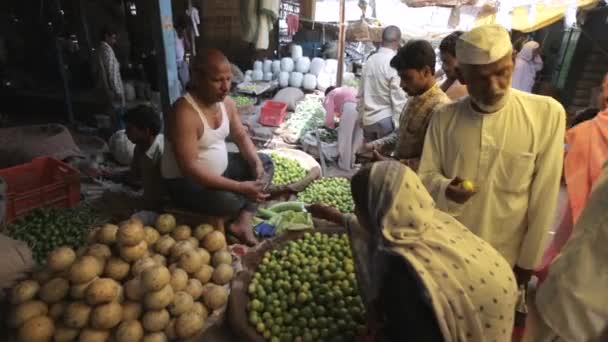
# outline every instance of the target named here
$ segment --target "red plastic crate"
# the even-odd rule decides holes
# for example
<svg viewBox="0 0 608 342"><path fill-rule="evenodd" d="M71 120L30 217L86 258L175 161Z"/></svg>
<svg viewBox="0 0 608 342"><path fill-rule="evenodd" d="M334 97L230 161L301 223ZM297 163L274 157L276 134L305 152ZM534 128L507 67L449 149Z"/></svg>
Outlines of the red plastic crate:
<svg viewBox="0 0 608 342"><path fill-rule="evenodd" d="M259 121L262 125L267 126L272 126L276 127L280 126L283 122L286 116L288 104L276 101L268 100L262 106Z"/></svg>
<svg viewBox="0 0 608 342"><path fill-rule="evenodd" d="M37 208L50 206L63 208L74 207L80 200L80 178L79 171L61 161L48 157L38 157L28 163L0 170L0 175L6 183L6 213L5 222L9 223L19 217Z"/></svg>

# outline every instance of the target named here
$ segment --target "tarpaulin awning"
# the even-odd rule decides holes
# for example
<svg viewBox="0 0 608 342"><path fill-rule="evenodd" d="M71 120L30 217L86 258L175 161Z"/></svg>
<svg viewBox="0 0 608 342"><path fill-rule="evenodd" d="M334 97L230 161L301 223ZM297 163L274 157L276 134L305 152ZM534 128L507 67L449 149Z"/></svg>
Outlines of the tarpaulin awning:
<svg viewBox="0 0 608 342"><path fill-rule="evenodd" d="M594 7L598 2L598 0L580 0L568 1L558 0L556 1L537 1L532 4L525 4L512 7L507 13L501 13L502 10L486 13L480 12L475 22L475 26L493 23L499 23L509 28L528 33L543 28L556 22L568 15L572 15L572 22L575 22L576 9L586 9Z"/></svg>

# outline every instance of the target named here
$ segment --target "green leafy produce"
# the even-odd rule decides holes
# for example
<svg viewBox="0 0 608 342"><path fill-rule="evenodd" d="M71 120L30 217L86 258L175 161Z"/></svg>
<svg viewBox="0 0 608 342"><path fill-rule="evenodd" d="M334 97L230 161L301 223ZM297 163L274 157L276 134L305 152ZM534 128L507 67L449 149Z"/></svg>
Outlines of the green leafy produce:
<svg viewBox="0 0 608 342"><path fill-rule="evenodd" d="M330 206L339 210L344 213L349 213L353 211L354 207L350 186L348 179L340 177L327 177L325 178L317 179L298 195L299 200L309 204L316 204L318 203Z"/></svg>
<svg viewBox="0 0 608 342"><path fill-rule="evenodd" d="M40 264L44 264L48 253L61 246L69 246L76 250L84 244L87 233L94 226L103 223L102 218L94 212L92 208L87 205L81 205L77 207L69 209L60 209L52 208L36 209L26 216L17 220L8 227L8 235L12 238L26 242L31 249L35 260Z"/></svg>
<svg viewBox="0 0 608 342"><path fill-rule="evenodd" d="M252 102L252 101L249 97L245 96L238 95L236 96L232 96L232 98L236 103L236 105L240 107L243 106L247 106L251 104Z"/></svg>
<svg viewBox="0 0 608 342"><path fill-rule="evenodd" d="M251 325L268 341L353 341L363 327L364 319L364 307L358 292L352 256L347 236L305 233L303 238L289 242L281 249L267 252L264 257L248 288L250 299L248 306L248 318Z"/></svg>
<svg viewBox="0 0 608 342"><path fill-rule="evenodd" d="M304 99L297 104L295 112L290 115L282 126L299 139L300 138L310 131L323 126L325 117L325 109L324 109L321 97L316 95L307 95Z"/></svg>
<svg viewBox="0 0 608 342"><path fill-rule="evenodd" d="M323 127L323 128L318 130L321 141L327 143L332 143L336 142L338 138L337 132L338 131L334 129L330 129Z"/></svg>
<svg viewBox="0 0 608 342"><path fill-rule="evenodd" d="M270 156L273 161L274 167L274 173L272 181L272 184L277 185L286 185L294 183L304 178L307 173L305 169L295 160L283 157L275 153L271 153Z"/></svg>

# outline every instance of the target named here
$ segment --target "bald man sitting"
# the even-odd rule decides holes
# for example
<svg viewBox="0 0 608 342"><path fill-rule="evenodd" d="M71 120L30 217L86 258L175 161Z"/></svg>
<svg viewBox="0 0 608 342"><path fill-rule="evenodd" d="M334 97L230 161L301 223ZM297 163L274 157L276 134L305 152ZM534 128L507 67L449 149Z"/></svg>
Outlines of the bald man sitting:
<svg viewBox="0 0 608 342"><path fill-rule="evenodd" d="M172 199L179 207L209 215L228 217L232 222L227 229L246 244L253 245L257 243L250 223L256 211L256 204L268 198L265 190L272 178L273 169L272 162L268 156L257 154L255 147L246 132L237 113L236 104L228 95L232 78L231 65L225 56L219 50L205 50L197 54L193 67L194 88L176 102L167 124L167 139L161 165L161 171ZM225 141L229 135L241 153L228 153Z"/></svg>

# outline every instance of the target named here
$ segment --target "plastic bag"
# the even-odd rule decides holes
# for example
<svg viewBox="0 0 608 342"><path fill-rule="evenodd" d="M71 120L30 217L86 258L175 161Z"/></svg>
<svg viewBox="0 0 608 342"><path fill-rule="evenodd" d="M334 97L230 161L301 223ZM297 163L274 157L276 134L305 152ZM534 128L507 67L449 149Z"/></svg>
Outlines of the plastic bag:
<svg viewBox="0 0 608 342"><path fill-rule="evenodd" d="M281 71L286 72L292 72L294 69L295 64L293 59L288 57L284 57L286 58L282 58L280 63L281 67Z"/></svg>
<svg viewBox="0 0 608 342"><path fill-rule="evenodd" d="M125 130L119 130L110 137L109 144L110 151L114 159L119 163L123 165L128 165L131 163L135 146L128 138Z"/></svg>
<svg viewBox="0 0 608 342"><path fill-rule="evenodd" d="M295 69L298 73L299 72L304 74L309 72L310 66L311 63L309 58L307 57L302 57L298 59L297 58L296 63Z"/></svg>

